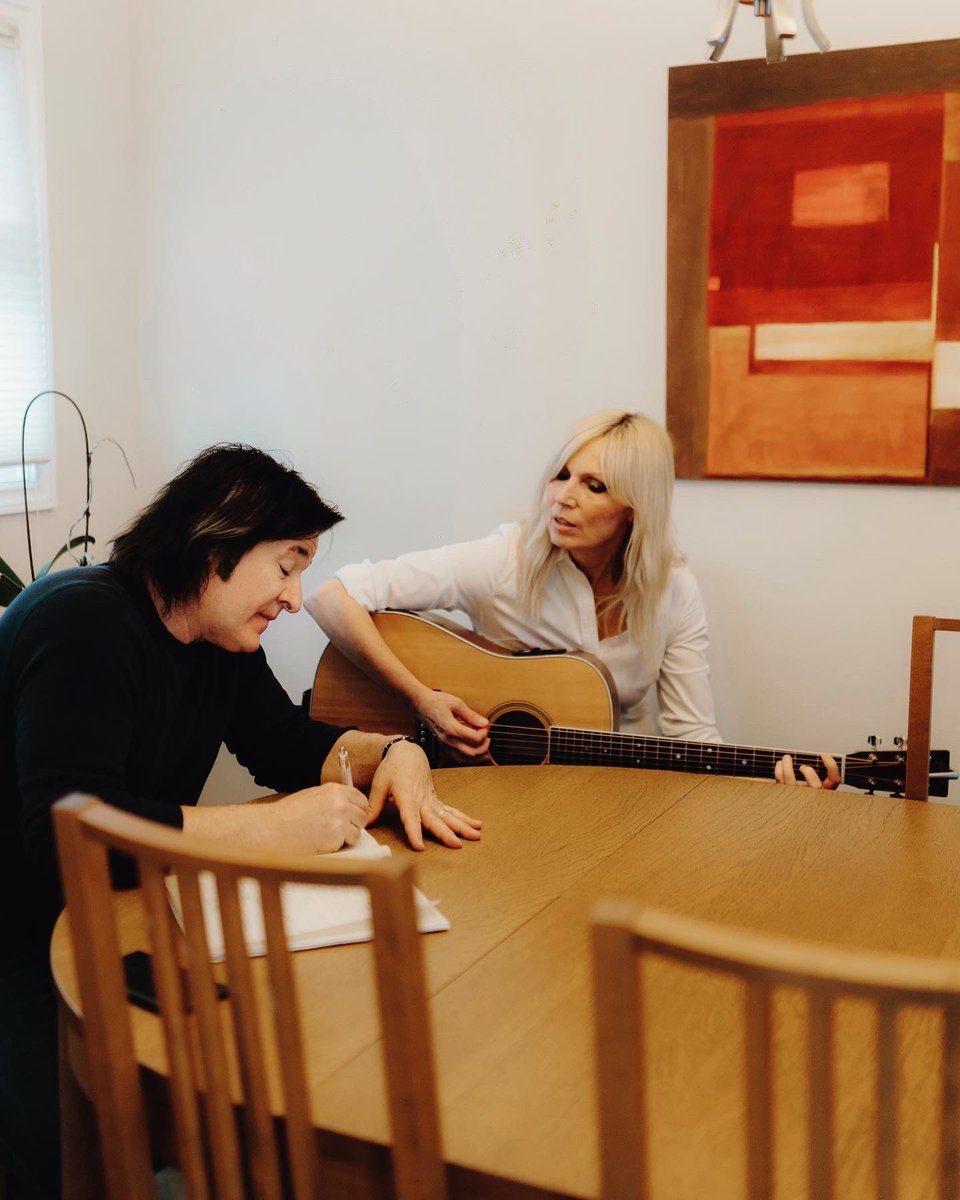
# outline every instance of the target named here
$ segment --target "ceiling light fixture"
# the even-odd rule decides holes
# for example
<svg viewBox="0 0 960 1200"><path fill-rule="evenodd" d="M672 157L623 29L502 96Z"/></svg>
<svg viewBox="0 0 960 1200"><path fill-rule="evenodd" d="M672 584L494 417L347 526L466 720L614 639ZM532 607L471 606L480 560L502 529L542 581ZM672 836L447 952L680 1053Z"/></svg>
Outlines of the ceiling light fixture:
<svg viewBox="0 0 960 1200"><path fill-rule="evenodd" d="M720 0L716 23L707 43L712 47L709 57L711 61L719 61L725 50L733 25L739 4L752 4L755 16L763 18L765 22L766 63L776 63L785 61L784 41L796 37L798 26L794 14L794 0ZM821 52L828 51L830 44L813 11L813 0L800 0L801 13L808 31Z"/></svg>

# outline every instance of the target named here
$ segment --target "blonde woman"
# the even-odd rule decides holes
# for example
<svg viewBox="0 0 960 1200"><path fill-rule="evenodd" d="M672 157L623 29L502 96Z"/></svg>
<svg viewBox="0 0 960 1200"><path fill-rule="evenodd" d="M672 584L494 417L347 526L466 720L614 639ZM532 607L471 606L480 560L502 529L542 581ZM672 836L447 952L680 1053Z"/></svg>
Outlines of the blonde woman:
<svg viewBox="0 0 960 1200"><path fill-rule="evenodd" d="M306 600L306 607L336 645L353 660L401 694L448 748L467 758L481 758L489 748L486 720L458 697L429 689L401 663L378 634L369 614L380 609L460 609L468 615L478 633L509 651L534 648L590 651L604 662L616 682L621 708L621 730L638 733L655 732L646 697L655 685L662 735L698 741L719 741L707 662L708 632L697 583L673 543L669 522L674 473L671 439L659 425L639 413L604 411L580 420L550 463L538 487L534 508L524 522L502 526L488 537L372 564L367 562L345 567Z"/></svg>

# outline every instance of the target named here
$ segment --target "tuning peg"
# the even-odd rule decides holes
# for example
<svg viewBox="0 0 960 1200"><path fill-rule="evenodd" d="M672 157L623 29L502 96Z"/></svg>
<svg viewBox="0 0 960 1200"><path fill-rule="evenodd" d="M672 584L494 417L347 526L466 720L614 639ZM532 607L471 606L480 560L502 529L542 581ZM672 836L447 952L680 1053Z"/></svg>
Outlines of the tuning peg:
<svg viewBox="0 0 960 1200"><path fill-rule="evenodd" d="M905 745L905 739L897 735L893 740L894 746L898 749L902 749Z"/></svg>
<svg viewBox="0 0 960 1200"><path fill-rule="evenodd" d="M876 735L869 735L866 740L870 747L875 750L882 744L882 740Z"/></svg>

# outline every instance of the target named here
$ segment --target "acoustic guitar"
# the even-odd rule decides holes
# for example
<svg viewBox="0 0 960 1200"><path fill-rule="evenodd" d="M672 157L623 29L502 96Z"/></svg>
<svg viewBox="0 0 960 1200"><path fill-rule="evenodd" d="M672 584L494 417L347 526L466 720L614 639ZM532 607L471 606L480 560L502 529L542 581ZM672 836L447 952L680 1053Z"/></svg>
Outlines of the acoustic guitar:
<svg viewBox="0 0 960 1200"><path fill-rule="evenodd" d="M509 653L448 619L434 614L390 611L372 614L379 633L401 661L428 686L455 694L490 720L491 758L495 764L559 764L604 765L772 779L776 761L789 753L796 764L823 770L819 752L699 742L618 732L619 708L615 684L603 662L588 653L542 650ZM382 683L370 678L331 644L324 651L316 672L309 709L311 718L386 733L404 732L422 744L434 765L444 765L443 748L406 701ZM836 757L843 782L866 790L901 794L905 782L906 752L902 745L890 752L872 748ZM952 774L947 751L930 751L929 794L944 797Z"/></svg>

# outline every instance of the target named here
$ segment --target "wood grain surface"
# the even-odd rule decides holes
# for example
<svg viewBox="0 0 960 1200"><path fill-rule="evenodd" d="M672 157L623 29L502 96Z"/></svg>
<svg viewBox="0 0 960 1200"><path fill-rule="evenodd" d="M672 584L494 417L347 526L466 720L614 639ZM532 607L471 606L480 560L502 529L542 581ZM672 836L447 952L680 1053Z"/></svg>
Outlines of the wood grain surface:
<svg viewBox="0 0 960 1200"><path fill-rule="evenodd" d="M836 944L960 958L960 813L949 807L847 793L820 793L734 779L585 767L501 767L438 772L437 785L442 799L484 819L483 840L454 853L431 844L418 861L419 884L450 918L452 930L424 938L444 1138L452 1195L596 1197L599 1189L590 990L589 917L597 898L622 897L699 917ZM649 1032L653 1056L650 1120L659 1153L652 1194L667 1200L741 1196L745 1167L737 1021L741 999L727 983L664 963L656 968ZM367 948L353 946L296 955L297 983L307 1000L311 1105L333 1194L358 1197L382 1194L386 1117ZM842 1149L838 1196L872 1196L868 1093L871 1080L870 1017L852 1003L837 1015L851 1047L839 1066L850 1097L837 1113ZM920 1015L901 1032L901 1065L908 1077L903 1145L909 1152L905 1196L928 1196L936 1162L928 1131L937 1075L929 1026ZM783 994L776 1009L780 1086L801 1116L806 1018L795 997ZM774 1131L795 1169L776 1195L802 1195L804 1150L790 1123ZM60 921L52 956L59 987L75 1008L68 925ZM155 1019L137 1012L138 1051L144 1064L163 1071ZM120 903L130 946L138 944L136 899L127 896ZM396 828L373 831L399 848Z"/></svg>

